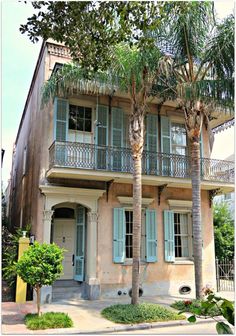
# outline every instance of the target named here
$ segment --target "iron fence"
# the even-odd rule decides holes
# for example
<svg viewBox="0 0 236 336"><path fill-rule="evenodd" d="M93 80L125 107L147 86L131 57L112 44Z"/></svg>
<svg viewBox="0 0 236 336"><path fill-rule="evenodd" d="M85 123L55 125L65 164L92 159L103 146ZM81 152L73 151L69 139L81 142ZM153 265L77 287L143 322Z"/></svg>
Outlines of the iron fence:
<svg viewBox="0 0 236 336"><path fill-rule="evenodd" d="M220 260L216 259L216 275L217 291L234 291L235 286L234 283L234 268L235 270L234 263L234 258L233 260L229 260L225 259L226 260Z"/></svg>
<svg viewBox="0 0 236 336"><path fill-rule="evenodd" d="M50 168L55 167L65 167L119 172L132 173L133 171L133 163L131 151L130 149L106 146L100 146L92 144L69 142L54 142L49 149ZM142 174L147 175L163 176L183 178L191 178L191 160L189 156L187 156L157 152L143 151L142 164ZM230 161L216 160L201 158L201 176L202 180L229 182L234 182L234 163Z"/></svg>

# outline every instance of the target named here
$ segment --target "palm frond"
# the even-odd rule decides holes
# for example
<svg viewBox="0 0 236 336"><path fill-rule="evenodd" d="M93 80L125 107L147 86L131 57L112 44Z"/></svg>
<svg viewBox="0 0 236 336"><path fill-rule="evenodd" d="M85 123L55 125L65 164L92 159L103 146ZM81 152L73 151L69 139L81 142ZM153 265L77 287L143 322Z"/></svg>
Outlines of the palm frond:
<svg viewBox="0 0 236 336"><path fill-rule="evenodd" d="M179 83L177 87L178 93L179 98L185 101L193 101L199 100L203 102L213 104L216 108L220 108L233 114L234 108L234 79L220 79L218 80L204 80L191 83Z"/></svg>
<svg viewBox="0 0 236 336"><path fill-rule="evenodd" d="M208 44L206 50L204 57L204 61L211 63L211 76L216 78L220 78L225 77L232 78L234 71L234 34L235 26L234 21L234 17L235 16L231 15L225 18L223 22L217 25L215 29L214 35Z"/></svg>
<svg viewBox="0 0 236 336"><path fill-rule="evenodd" d="M213 15L212 6L211 2L205 1L198 1L180 2L181 1L173 3L175 7L172 14L169 18L169 32L168 43L170 47L169 50L173 56L181 62L188 60L189 63L189 55L194 59L198 59L202 53L203 48L210 28L213 22Z"/></svg>
<svg viewBox="0 0 236 336"><path fill-rule="evenodd" d="M47 103L56 96L63 97L67 97L76 93L91 94L102 94L104 95L113 93L114 88L113 81L110 80L109 76L105 73L89 73L75 64L65 64L57 72L53 74L43 87L42 92L42 103L43 105Z"/></svg>

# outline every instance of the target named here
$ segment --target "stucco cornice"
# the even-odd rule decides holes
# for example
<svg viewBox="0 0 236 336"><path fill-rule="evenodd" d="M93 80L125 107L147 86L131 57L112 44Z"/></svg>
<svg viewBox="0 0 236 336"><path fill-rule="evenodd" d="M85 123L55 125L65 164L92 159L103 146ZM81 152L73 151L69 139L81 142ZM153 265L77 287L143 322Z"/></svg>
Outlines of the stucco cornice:
<svg viewBox="0 0 236 336"><path fill-rule="evenodd" d="M120 203L123 204L133 204L133 197L119 196L117 197ZM154 200L154 198L142 198L142 205L147 205L151 204Z"/></svg>
<svg viewBox="0 0 236 336"><path fill-rule="evenodd" d="M177 207L192 208L192 201L186 200L180 200L168 199L168 203L170 207Z"/></svg>
<svg viewBox="0 0 236 336"><path fill-rule="evenodd" d="M64 194L69 195L90 196L93 196L94 198L98 198L102 196L105 191L106 190L95 189L75 188L64 187L52 186L40 185L39 188L41 192L45 195L59 195L61 194L66 195Z"/></svg>

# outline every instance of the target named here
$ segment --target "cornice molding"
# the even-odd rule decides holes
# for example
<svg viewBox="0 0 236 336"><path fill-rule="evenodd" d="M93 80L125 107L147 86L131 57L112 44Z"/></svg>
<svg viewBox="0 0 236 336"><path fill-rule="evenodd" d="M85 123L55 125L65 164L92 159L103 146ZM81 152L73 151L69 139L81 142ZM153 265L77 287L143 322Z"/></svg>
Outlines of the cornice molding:
<svg viewBox="0 0 236 336"><path fill-rule="evenodd" d="M180 200L168 199L167 201L170 207L175 207L179 208L177 207L186 208L192 208L192 201L186 200Z"/></svg>
<svg viewBox="0 0 236 336"><path fill-rule="evenodd" d="M123 204L133 204L133 197L119 196L117 197L120 203ZM151 204L154 200L154 198L142 198L142 205L146 205L146 206Z"/></svg>
<svg viewBox="0 0 236 336"><path fill-rule="evenodd" d="M48 196L49 195L59 195L61 194L66 195L64 194L70 195L89 196L89 197L93 196L93 198L96 198L101 197L106 190L95 189L77 188L64 187L52 186L40 185L39 188L42 193Z"/></svg>

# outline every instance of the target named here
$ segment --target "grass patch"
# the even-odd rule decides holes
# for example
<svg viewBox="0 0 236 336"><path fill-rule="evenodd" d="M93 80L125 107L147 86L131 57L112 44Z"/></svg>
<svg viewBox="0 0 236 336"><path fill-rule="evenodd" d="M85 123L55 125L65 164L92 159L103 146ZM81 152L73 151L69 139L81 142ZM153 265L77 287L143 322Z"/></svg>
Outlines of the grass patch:
<svg viewBox="0 0 236 336"><path fill-rule="evenodd" d="M192 300L185 300L175 301L172 305L171 303L171 307L176 309L180 311L189 312L196 314L200 316L209 316L209 315L213 316L217 316L221 315L220 309L215 306L211 307L206 315L205 310L205 309L201 307L201 300L194 299Z"/></svg>
<svg viewBox="0 0 236 336"><path fill-rule="evenodd" d="M111 306L104 309L101 311L102 316L114 322L119 323L126 324L148 322L153 322L175 320L180 320L185 319L185 315L179 315L172 310L168 309L156 304L142 303L137 305L127 304L120 304Z"/></svg>
<svg viewBox="0 0 236 336"><path fill-rule="evenodd" d="M27 314L25 317L25 323L28 329L35 330L39 330L57 328L68 328L73 327L73 323L71 319L67 314L59 312L48 312L43 314L42 313L39 317L37 314Z"/></svg>

